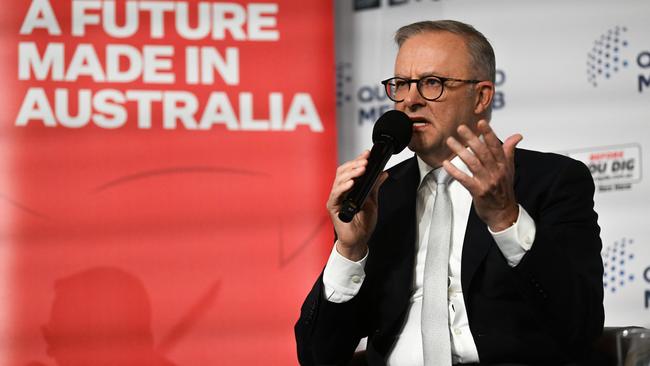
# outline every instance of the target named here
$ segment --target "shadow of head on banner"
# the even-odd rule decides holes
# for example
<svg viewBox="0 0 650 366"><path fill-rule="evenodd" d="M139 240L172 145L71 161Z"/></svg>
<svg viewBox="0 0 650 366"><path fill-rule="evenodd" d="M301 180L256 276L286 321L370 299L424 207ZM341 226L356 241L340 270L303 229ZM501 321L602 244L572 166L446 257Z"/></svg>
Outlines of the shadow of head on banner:
<svg viewBox="0 0 650 366"><path fill-rule="evenodd" d="M95 267L55 281L55 298L52 305L49 322L42 327L43 336L47 344L47 354L60 366L79 366L83 365L104 366L176 366L163 356L161 350L154 347L151 319L151 308L149 296L141 280L131 274L119 269L110 267ZM25 366L46 366L39 362L30 362Z"/></svg>

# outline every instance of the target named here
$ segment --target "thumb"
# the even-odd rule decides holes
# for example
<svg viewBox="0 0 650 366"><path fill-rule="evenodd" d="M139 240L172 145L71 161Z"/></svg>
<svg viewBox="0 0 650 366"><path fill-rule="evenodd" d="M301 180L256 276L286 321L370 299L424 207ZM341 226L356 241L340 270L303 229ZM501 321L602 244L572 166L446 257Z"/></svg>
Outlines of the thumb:
<svg viewBox="0 0 650 366"><path fill-rule="evenodd" d="M516 146L519 142L523 140L523 136L520 134L516 134L507 138L503 145L504 154L506 158L508 161L512 161L514 158L514 151Z"/></svg>

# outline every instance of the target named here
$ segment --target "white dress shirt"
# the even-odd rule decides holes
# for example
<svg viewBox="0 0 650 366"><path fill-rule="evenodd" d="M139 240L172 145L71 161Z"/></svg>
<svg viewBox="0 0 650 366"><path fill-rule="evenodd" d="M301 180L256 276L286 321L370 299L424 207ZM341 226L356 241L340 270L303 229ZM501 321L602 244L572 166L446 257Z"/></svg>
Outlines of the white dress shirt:
<svg viewBox="0 0 650 366"><path fill-rule="evenodd" d="M434 180L423 181L425 176L433 169L417 156L417 161L420 174L420 184L417 191L416 207L417 235L413 290L405 321L387 360L388 366L423 366L423 357L420 321L423 291L424 269L436 184ZM450 283L448 295L449 309L449 319L452 359L453 363L466 363L479 362L479 356L469 326L466 308L461 286L461 257L464 238L472 199L470 194L459 182L452 180L448 187L452 206L452 235L449 264L449 277ZM340 303L350 300L357 294L365 278L364 268L367 256L357 262L350 261L338 253L335 245L325 268L323 277L325 297L328 301ZM510 266L515 267L531 247L535 236L535 224L523 207L519 206L519 215L517 220L511 227L496 233L489 230ZM466 174L472 175L468 168L458 156L450 162ZM430 189L423 185L430 184Z"/></svg>

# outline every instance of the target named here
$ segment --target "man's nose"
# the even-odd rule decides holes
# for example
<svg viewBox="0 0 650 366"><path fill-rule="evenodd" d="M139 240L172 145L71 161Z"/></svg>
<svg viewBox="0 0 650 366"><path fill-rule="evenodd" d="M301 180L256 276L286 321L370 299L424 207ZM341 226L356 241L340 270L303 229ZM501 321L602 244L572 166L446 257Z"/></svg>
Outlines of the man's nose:
<svg viewBox="0 0 650 366"><path fill-rule="evenodd" d="M404 104L404 108L410 110L416 110L426 104L426 102L419 92L416 83L410 83L408 91L402 103Z"/></svg>

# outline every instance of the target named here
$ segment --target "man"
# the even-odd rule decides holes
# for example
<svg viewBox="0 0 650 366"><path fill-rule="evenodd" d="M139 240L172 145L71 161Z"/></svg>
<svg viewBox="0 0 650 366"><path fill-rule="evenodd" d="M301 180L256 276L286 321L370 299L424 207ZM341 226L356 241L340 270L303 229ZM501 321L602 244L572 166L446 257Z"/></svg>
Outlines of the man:
<svg viewBox="0 0 650 366"><path fill-rule="evenodd" d="M155 348L151 320L151 306L149 296L143 282L135 276L118 268L108 267L94 267L57 280L55 284L55 294L49 320L42 330L47 346L46 352L58 366L77 366L82 365L105 366L175 366ZM31 362L28 366L44 365L38 362Z"/></svg>
<svg viewBox="0 0 650 366"><path fill-rule="evenodd" d="M327 205L337 238L325 270L306 299L295 328L300 364L347 364L361 338L368 337L366 356L370 365L521 364L562 364L581 360L603 327L601 242L593 202L594 184L585 165L563 156L514 148L523 137L515 134L501 143L488 124L494 92L495 63L493 50L485 37L471 26L455 21L419 22L400 28L395 37L399 50L395 64L395 77L383 82L397 110L405 112L414 123L409 147L417 155L383 173L361 212L348 225L337 218L342 198L366 168L368 151L339 167Z"/></svg>

